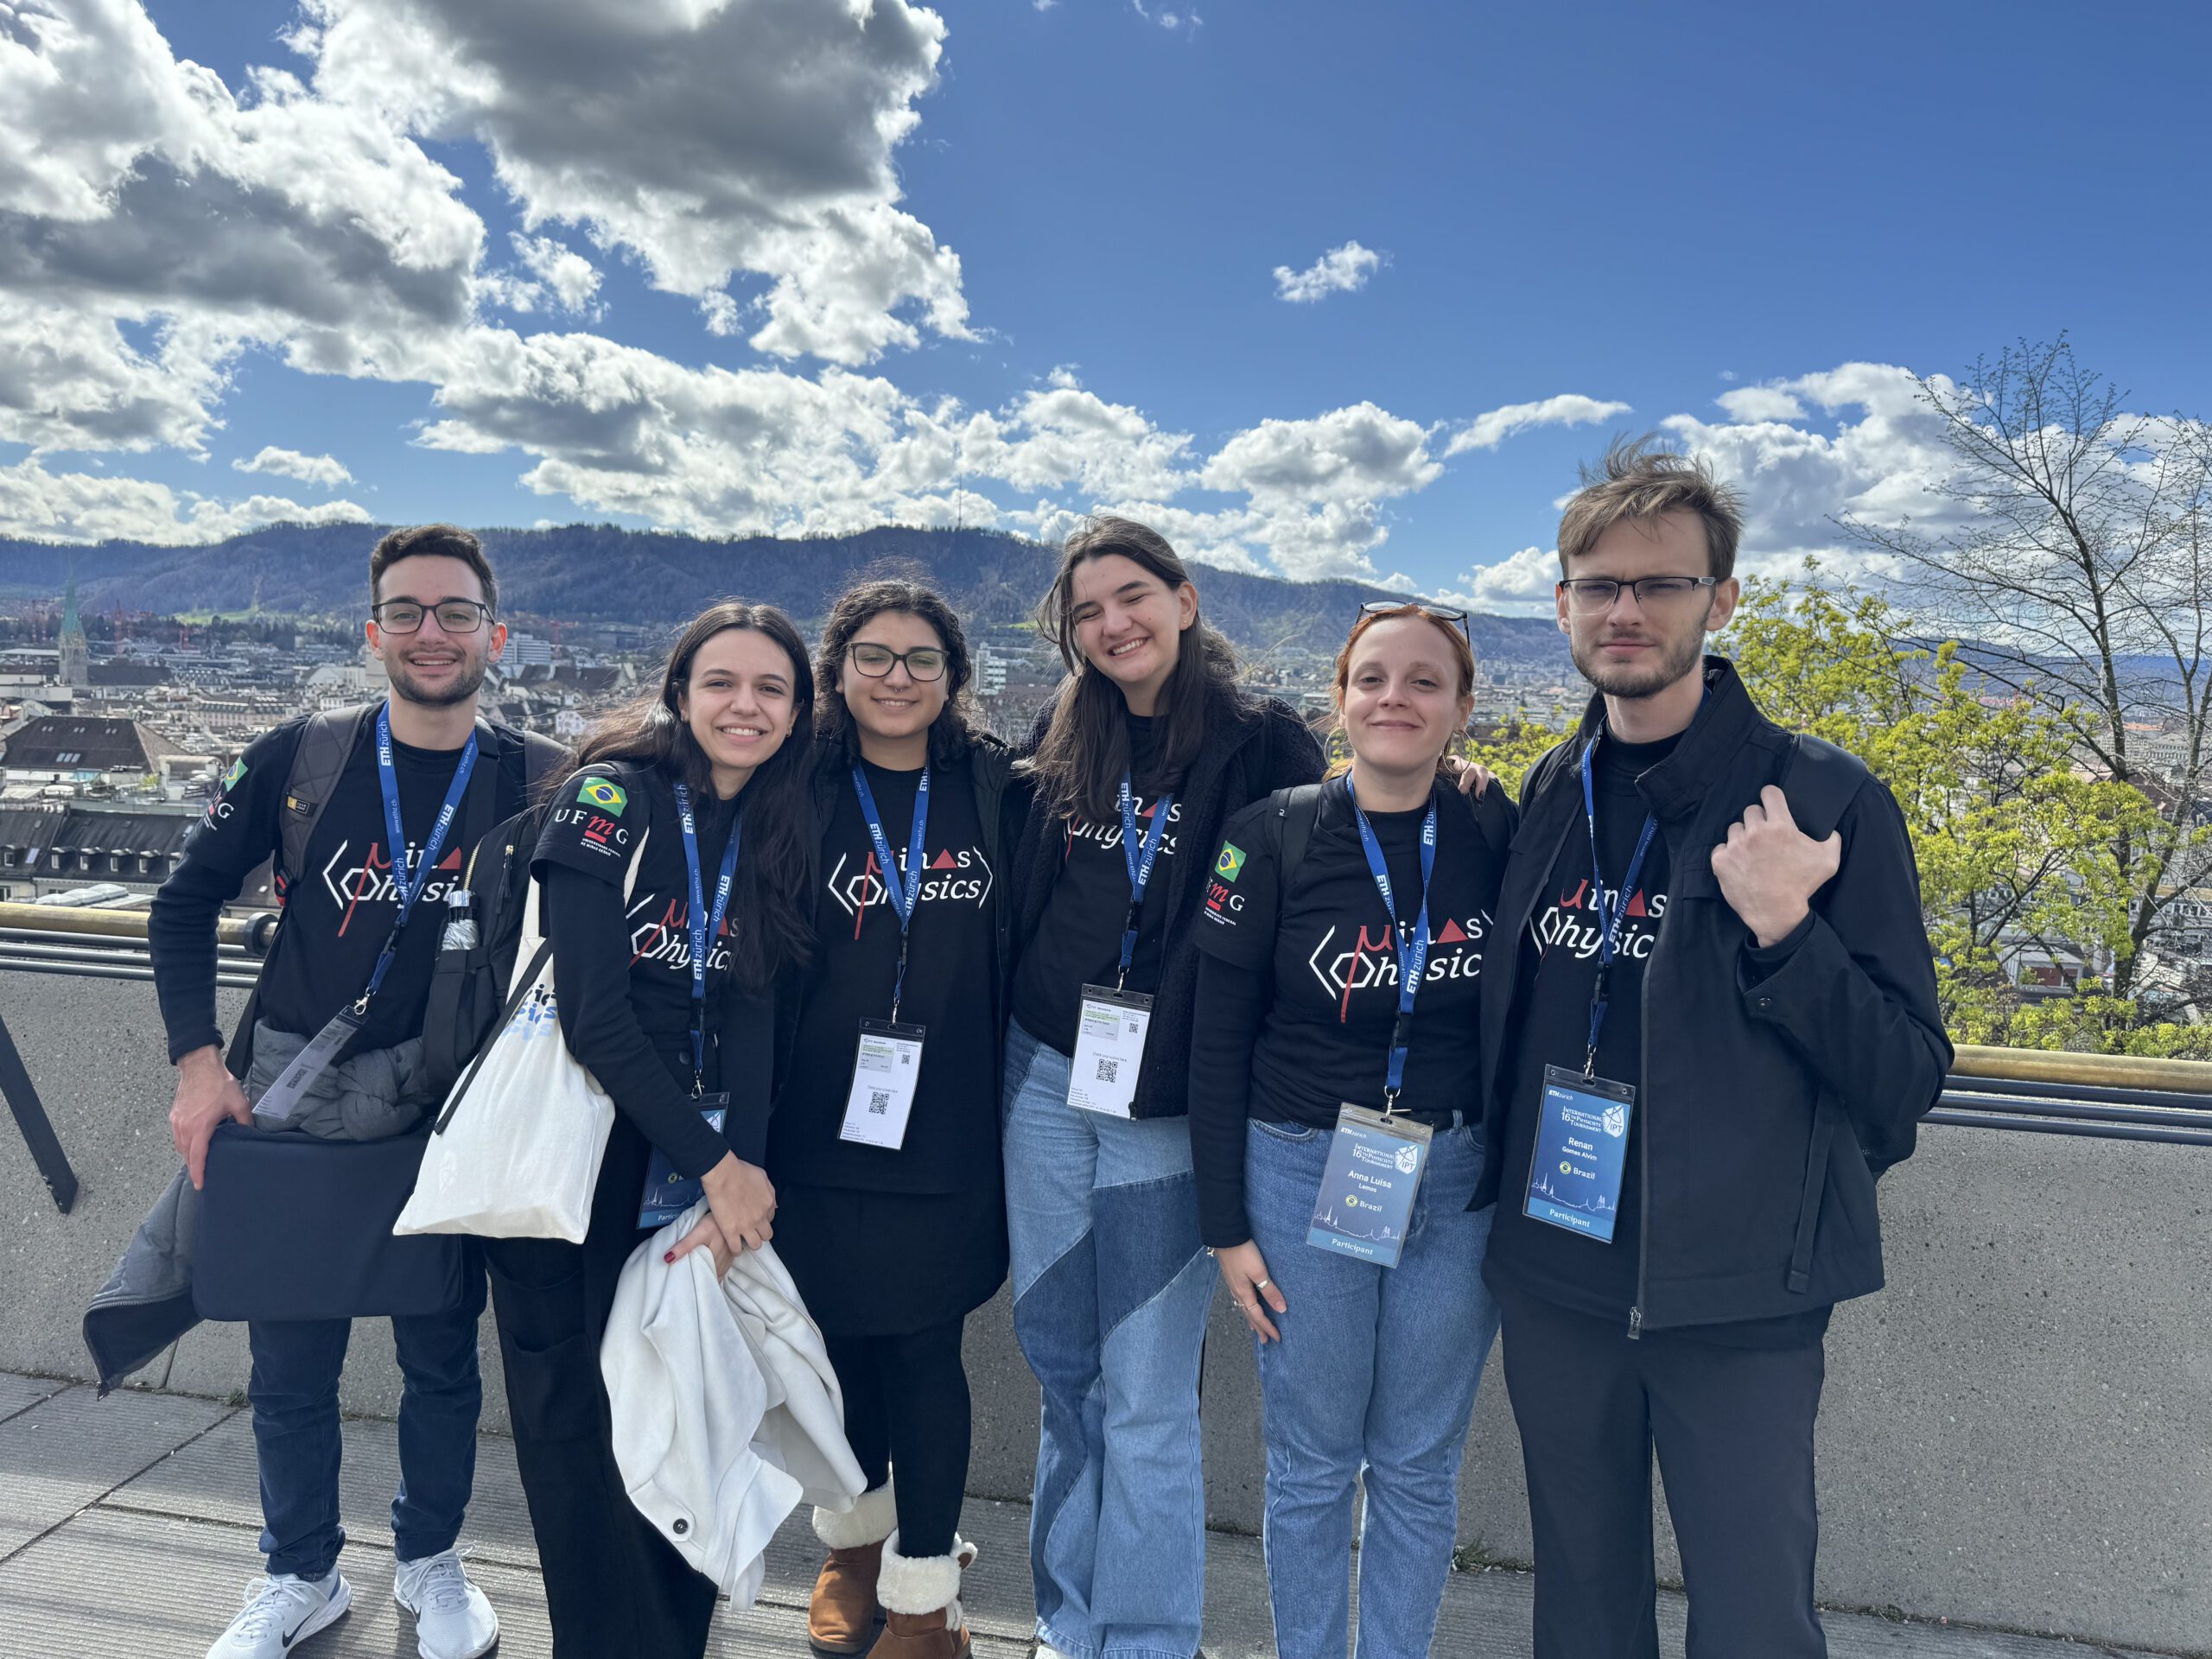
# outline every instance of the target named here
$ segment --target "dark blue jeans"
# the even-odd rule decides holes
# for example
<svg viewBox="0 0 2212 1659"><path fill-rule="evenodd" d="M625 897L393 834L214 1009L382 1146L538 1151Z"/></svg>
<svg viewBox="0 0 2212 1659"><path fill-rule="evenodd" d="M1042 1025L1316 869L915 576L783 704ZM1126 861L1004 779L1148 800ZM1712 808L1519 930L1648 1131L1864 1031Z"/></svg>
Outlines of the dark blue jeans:
<svg viewBox="0 0 2212 1659"><path fill-rule="evenodd" d="M341 1433L338 1389L353 1322L341 1320L249 1322L251 1402L264 1525L260 1541L270 1573L319 1580L331 1572L346 1539L339 1516ZM397 1425L401 1481L391 1507L397 1560L418 1560L454 1547L472 1491L481 1392L477 1343L485 1285L480 1271L472 1274L462 1306L447 1313L392 1319L397 1360L404 1382Z"/></svg>

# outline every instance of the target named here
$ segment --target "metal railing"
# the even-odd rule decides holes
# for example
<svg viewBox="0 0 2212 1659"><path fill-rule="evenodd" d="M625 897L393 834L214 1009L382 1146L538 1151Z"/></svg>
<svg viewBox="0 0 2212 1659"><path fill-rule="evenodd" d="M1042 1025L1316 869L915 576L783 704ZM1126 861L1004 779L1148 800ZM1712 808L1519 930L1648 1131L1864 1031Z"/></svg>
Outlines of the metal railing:
<svg viewBox="0 0 2212 1659"><path fill-rule="evenodd" d="M0 969L69 976L149 981L153 977L145 911L0 902ZM279 918L273 913L261 912L248 916L223 918L217 925L217 984L230 988L251 989Z"/></svg>
<svg viewBox="0 0 2212 1659"><path fill-rule="evenodd" d="M1958 1127L2212 1147L2212 1063L1961 1046L1942 1096L1926 1122ZM142 980L152 977L144 911L0 903L0 969ZM275 932L277 917L263 912L225 918L218 924L218 984L249 989Z"/></svg>

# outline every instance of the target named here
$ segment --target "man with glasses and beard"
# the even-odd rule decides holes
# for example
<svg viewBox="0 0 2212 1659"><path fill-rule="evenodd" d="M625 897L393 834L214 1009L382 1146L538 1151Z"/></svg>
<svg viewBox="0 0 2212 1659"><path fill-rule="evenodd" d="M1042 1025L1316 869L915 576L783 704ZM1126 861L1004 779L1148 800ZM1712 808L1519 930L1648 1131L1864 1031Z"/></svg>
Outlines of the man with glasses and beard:
<svg viewBox="0 0 2212 1659"><path fill-rule="evenodd" d="M178 1081L169 1124L193 1188L202 1185L212 1136L226 1122L360 1141L404 1132L435 1102L420 1040L434 958L448 903L476 840L523 806L528 782L561 753L556 744L480 721L478 691L505 643L493 571L474 535L447 524L393 531L372 551L367 642L387 671L391 693L381 705L296 717L249 746L152 904L149 925L156 987ZM340 1573L339 1382L352 1323L349 1319L250 1319L251 1386L268 1566L209 1659L275 1659L346 1611L352 1589ZM454 1550L472 1487L480 1391L476 1330L484 1298L481 1272L466 1275L458 1307L391 1319L404 1386L397 1428L402 1479L392 1512L397 1599L415 1617L425 1659L472 1659L496 1643L498 1622ZM217 1021L215 923L249 873L272 857L284 916L229 1064ZM301 1087L271 1085L349 1006L361 1020Z"/></svg>
<svg viewBox="0 0 2212 1659"><path fill-rule="evenodd" d="M1734 613L1741 511L1733 494L1688 457L1618 443L1565 507L1556 611L1577 667L1596 690L1580 728L1529 772L1496 935L1519 947L1481 979L1483 1093L1492 1158L1476 1205L1497 1202L1484 1274L1502 1307L1504 1371L1523 1443L1536 1566L1535 1651L1541 1659L1656 1659L1649 1462L1656 1446L1689 1594L1688 1656L1804 1659L1827 1651L1813 1599L1816 1528L1814 1436L1831 1306L1883 1285L1875 1179L1907 1154L1949 1066L1910 842L1891 793L1844 751L1785 733L1760 714L1729 661L1703 650Z"/></svg>

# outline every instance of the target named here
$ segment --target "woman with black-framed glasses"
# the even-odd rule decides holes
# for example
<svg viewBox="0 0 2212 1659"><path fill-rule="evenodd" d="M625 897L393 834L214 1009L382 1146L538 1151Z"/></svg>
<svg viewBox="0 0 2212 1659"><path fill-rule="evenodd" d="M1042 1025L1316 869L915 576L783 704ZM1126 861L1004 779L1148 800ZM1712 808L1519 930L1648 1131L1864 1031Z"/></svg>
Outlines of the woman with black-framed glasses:
<svg viewBox="0 0 2212 1659"><path fill-rule="evenodd" d="M850 1514L815 1513L816 1532L829 1550L809 1606L809 1639L817 1653L950 1659L968 1648L957 1596L972 1549L957 1534L971 1442L970 1400L961 1354L964 1317L993 1296L1007 1271L997 1085L1007 916L998 882L1002 816L1022 819L1006 752L976 727L969 698L969 653L957 619L938 594L906 581L866 581L846 590L832 608L817 652L812 915L816 941L795 1042L796 1060L772 1118L768 1166L779 1193L777 1247L820 1325L843 1393L847 1435L870 1485Z"/></svg>

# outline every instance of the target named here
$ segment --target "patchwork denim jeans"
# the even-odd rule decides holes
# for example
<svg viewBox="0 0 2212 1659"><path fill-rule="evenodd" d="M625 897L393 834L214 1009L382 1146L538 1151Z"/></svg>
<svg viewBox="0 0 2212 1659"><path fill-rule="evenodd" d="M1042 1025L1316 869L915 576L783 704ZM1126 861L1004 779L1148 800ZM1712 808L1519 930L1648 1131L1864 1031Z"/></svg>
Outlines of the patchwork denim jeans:
<svg viewBox="0 0 2212 1659"><path fill-rule="evenodd" d="M1204 1593L1205 1507L1198 1410L1200 1358L1216 1273L1200 1244L1187 1122L1180 1117L1129 1122L1083 1112L1066 1103L1070 1060L1015 1025L1009 1029L1004 1096L1006 1173L1016 1337L1042 1390L1039 1448L1033 1487L1030 1548L1040 1640L1074 1659L1192 1659L1198 1646Z"/></svg>

